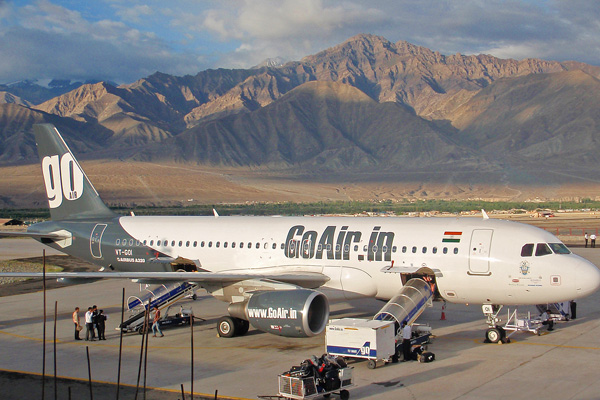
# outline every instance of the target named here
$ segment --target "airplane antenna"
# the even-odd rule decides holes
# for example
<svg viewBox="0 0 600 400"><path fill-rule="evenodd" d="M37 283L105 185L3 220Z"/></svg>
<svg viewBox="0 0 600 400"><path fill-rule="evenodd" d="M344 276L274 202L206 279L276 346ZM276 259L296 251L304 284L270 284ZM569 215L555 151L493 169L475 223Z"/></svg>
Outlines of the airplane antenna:
<svg viewBox="0 0 600 400"><path fill-rule="evenodd" d="M215 208L213 208L213 213L216 219L217 217L218 219L219 215Z"/></svg>
<svg viewBox="0 0 600 400"><path fill-rule="evenodd" d="M484 220L485 220L489 219L489 217L485 210L484 209L480 210L482 211L482 215Z"/></svg>

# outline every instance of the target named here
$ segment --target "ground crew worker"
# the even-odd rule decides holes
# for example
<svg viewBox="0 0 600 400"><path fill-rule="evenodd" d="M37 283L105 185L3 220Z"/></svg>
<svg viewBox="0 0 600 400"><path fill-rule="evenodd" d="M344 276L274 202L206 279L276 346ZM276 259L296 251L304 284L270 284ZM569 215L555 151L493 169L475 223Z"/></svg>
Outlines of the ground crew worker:
<svg viewBox="0 0 600 400"><path fill-rule="evenodd" d="M402 344L403 352L403 362L408 361L412 359L411 354L411 345L412 331L411 326L406 323L406 321L402 321L402 336L403 340Z"/></svg>

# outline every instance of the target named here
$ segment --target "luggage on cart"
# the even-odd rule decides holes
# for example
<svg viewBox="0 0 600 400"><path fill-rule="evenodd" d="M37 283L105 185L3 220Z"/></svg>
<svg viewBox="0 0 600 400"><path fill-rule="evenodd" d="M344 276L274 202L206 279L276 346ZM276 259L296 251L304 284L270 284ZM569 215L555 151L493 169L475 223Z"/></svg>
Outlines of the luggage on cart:
<svg viewBox="0 0 600 400"><path fill-rule="evenodd" d="M427 363L431 362L435 360L435 354L431 352L424 352L418 356L418 361L423 363Z"/></svg>
<svg viewBox="0 0 600 400"><path fill-rule="evenodd" d="M352 371L353 367L347 367L343 359L334 357L324 353L319 359L315 356L305 360L298 366L294 366L287 371L279 375L279 396L291 399L305 399L337 392L339 392L341 398L348 399L349 394L346 388L353 385Z"/></svg>

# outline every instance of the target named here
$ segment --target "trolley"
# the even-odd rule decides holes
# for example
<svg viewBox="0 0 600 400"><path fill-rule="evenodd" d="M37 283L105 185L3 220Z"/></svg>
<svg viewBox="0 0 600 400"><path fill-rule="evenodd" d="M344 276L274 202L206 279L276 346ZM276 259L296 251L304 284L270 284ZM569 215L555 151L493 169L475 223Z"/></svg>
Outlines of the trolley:
<svg viewBox="0 0 600 400"><path fill-rule="evenodd" d="M353 386L353 367L345 367L338 369L339 387L334 387L329 390L318 385L314 376L306 377L302 377L301 374L286 374L278 375L279 391L279 396L288 399L310 399L322 396L328 397L332 394L338 394L342 400L349 400L349 391L346 389Z"/></svg>

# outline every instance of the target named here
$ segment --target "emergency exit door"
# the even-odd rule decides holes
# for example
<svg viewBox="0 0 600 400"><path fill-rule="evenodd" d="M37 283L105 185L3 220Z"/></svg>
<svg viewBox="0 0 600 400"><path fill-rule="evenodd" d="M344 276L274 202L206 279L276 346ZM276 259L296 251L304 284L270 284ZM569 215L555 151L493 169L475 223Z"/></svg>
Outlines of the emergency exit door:
<svg viewBox="0 0 600 400"><path fill-rule="evenodd" d="M486 275L490 275L490 256L491 244L493 233L493 229L476 229L472 232L470 248L469 267L469 271L471 274Z"/></svg>
<svg viewBox="0 0 600 400"><path fill-rule="evenodd" d="M96 224L91 234L90 239L90 247L91 255L95 258L102 258L101 247L101 241L103 233L107 226L106 224Z"/></svg>

